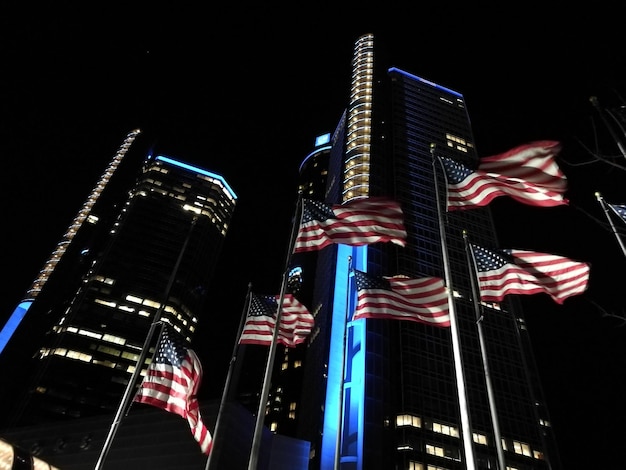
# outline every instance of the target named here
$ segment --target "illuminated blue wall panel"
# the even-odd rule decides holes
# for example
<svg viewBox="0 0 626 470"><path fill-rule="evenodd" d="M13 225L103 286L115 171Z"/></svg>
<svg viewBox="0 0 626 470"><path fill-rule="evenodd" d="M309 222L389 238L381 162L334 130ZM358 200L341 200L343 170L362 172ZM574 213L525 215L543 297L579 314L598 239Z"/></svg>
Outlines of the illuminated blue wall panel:
<svg viewBox="0 0 626 470"><path fill-rule="evenodd" d="M363 433L365 342L365 319L349 323L346 330L346 318L352 316L356 300L356 294L350 287L354 284L349 272L349 267L360 270L366 271L367 257L367 247L352 247L338 244L332 317L332 323L328 370L321 463L321 468L333 468L336 460L337 436L340 418L343 422L343 431L341 447L341 462L354 462L349 468L362 469L362 463L357 460L362 455ZM345 387L342 386L345 365L346 377ZM343 404L344 410L340 408Z"/></svg>

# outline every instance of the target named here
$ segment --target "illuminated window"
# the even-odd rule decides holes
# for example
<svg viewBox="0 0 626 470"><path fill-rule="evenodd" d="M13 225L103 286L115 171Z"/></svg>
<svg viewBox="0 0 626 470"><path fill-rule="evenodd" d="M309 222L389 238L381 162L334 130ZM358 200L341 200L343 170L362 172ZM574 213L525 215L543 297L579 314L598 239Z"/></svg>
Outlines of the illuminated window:
<svg viewBox="0 0 626 470"><path fill-rule="evenodd" d="M125 351L121 353L121 356L122 358L130 360L135 362L139 359L139 355Z"/></svg>
<svg viewBox="0 0 626 470"><path fill-rule="evenodd" d="M485 435L474 432L473 435L473 441L476 443L484 445L487 445L487 438Z"/></svg>
<svg viewBox="0 0 626 470"><path fill-rule="evenodd" d="M66 357L79 360L86 362L90 362L92 358L92 356L87 354L82 353L78 351L71 350L67 352Z"/></svg>
<svg viewBox="0 0 626 470"><path fill-rule="evenodd" d="M455 437L459 437L459 433L457 428L456 427L443 424L435 422L433 422L432 429L435 432Z"/></svg>
<svg viewBox="0 0 626 470"><path fill-rule="evenodd" d="M435 446L430 444L426 444L426 452L431 455L439 456L440 457L445 457L444 453L444 449L441 447Z"/></svg>
<svg viewBox="0 0 626 470"><path fill-rule="evenodd" d="M93 338L100 339L102 338L102 334L97 333L82 329L77 332L81 335Z"/></svg>
<svg viewBox="0 0 626 470"><path fill-rule="evenodd" d="M405 414L396 416L396 427L406 426L410 426L420 428L421 426L421 418L417 416L409 414Z"/></svg>
<svg viewBox="0 0 626 470"><path fill-rule="evenodd" d="M533 451L533 457L536 459L540 460L544 460L544 453L540 451L534 450Z"/></svg>
<svg viewBox="0 0 626 470"><path fill-rule="evenodd" d="M408 470L424 470L424 467L422 463L414 461L409 461Z"/></svg>
<svg viewBox="0 0 626 470"><path fill-rule="evenodd" d="M116 336L108 334L104 334L102 338L105 341L117 344L123 345L126 343L126 339Z"/></svg>
<svg viewBox="0 0 626 470"><path fill-rule="evenodd" d="M446 448L431 444L426 444L426 451L428 454L446 458L451 460L460 461L460 455L458 449L450 447Z"/></svg>
<svg viewBox="0 0 626 470"><path fill-rule="evenodd" d="M530 457L531 455L531 450L529 445L528 444L516 441L513 441L513 445L514 451L515 453Z"/></svg>
<svg viewBox="0 0 626 470"><path fill-rule="evenodd" d="M95 299L95 303L107 306L113 308L114 308L118 305L115 302L103 300L104 299Z"/></svg>
<svg viewBox="0 0 626 470"><path fill-rule="evenodd" d="M156 309L157 309L162 305L158 302L147 299L146 299L142 302L144 306L145 305L152 307L153 307Z"/></svg>
<svg viewBox="0 0 626 470"><path fill-rule="evenodd" d="M278 423L274 422L272 422L270 426L270 430L273 432L276 432L278 428Z"/></svg>

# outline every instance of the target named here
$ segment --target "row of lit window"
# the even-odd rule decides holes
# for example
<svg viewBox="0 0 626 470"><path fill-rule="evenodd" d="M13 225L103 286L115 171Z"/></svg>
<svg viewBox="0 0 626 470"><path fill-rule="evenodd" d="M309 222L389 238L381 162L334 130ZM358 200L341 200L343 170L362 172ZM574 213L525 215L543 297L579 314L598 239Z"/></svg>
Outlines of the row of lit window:
<svg viewBox="0 0 626 470"><path fill-rule="evenodd" d="M373 86L373 37L365 36L356 44L353 61L353 75L350 93L349 125L346 138L346 158L353 158L356 153L361 157L351 160L344 171L343 186L343 202L348 201L356 197L369 196L369 165L362 165L364 163L369 163L371 132L371 109ZM354 171L357 165L361 165L358 173Z"/></svg>
<svg viewBox="0 0 626 470"><path fill-rule="evenodd" d="M161 303L153 300L143 298L135 295L130 294L125 297L127 301L143 305L157 309L161 308ZM189 327L187 317L177 312L175 308L169 305L166 305L163 310L171 315L170 316L177 318L184 326L188 326L191 332L195 331L195 326L191 325ZM123 311L131 313L135 312L135 308L123 305L119 305L115 302L101 299L96 299L95 302L112 308L117 308ZM112 279L100 275L96 275L93 279L107 285L113 285L115 281ZM142 316L150 317L150 313L144 310L141 310L136 313ZM195 324L197 321L197 317L191 317L191 321ZM174 326L179 333L181 329ZM182 310L186 310L184 306Z"/></svg>
<svg viewBox="0 0 626 470"><path fill-rule="evenodd" d="M452 135L453 134L446 133L447 146L454 148L467 154L469 148L473 148L473 144L460 137Z"/></svg>
<svg viewBox="0 0 626 470"><path fill-rule="evenodd" d="M512 450L514 453L537 459L543 460L545 455L540 451L533 451L529 444L513 440L511 448L505 439L502 439L502 448L507 451ZM422 428L422 419L418 416L407 414L396 416L396 427L402 427L406 426L413 427ZM437 422L433 422L429 427L432 431L454 437L459 437L459 431L457 427ZM473 432L473 441L478 444L487 445L487 437L483 434ZM440 451L433 447L435 453ZM427 452L430 453L427 446ZM438 453L433 455L439 455Z"/></svg>

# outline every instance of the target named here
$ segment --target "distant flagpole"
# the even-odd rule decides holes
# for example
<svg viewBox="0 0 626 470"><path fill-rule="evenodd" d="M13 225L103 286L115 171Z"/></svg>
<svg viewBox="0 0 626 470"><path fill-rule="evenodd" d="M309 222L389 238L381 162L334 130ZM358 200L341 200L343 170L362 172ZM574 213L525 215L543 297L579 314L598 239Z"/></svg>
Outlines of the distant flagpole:
<svg viewBox="0 0 626 470"><path fill-rule="evenodd" d="M476 322L478 333L483 366L491 415L494 434L494 444L496 448L498 459L499 469L506 470L506 465L502 445L502 440L496 408L495 399L489 370L488 361L482 326L483 316L481 311L480 294L477 281L477 275L475 267L476 266L473 254L467 238L467 234L464 230L463 235L470 274L471 286L476 318Z"/></svg>
<svg viewBox="0 0 626 470"><path fill-rule="evenodd" d="M215 443L220 427L222 415L227 401L228 394L230 390L230 385L239 349L239 343L249 308L251 291L251 283L249 283L244 308L241 319L232 354L219 408L213 433L213 446L206 463L205 470L210 470L212 459L216 449Z"/></svg>
<svg viewBox="0 0 626 470"><path fill-rule="evenodd" d="M273 336L269 351L265 374L263 387L258 409L251 452L249 460L248 470L256 470L258 462L261 443L266 404L268 399L271 382L271 378L278 340L282 310L285 295L289 265L291 257L294 247L300 219L298 212L301 206L302 197L299 191L296 206L295 215L293 219L291 234L286 257L277 309Z"/></svg>
<svg viewBox="0 0 626 470"><path fill-rule="evenodd" d="M194 215L190 228L180 251L174 267L171 274L161 303L154 316L132 375L128 383L123 396L104 444L94 470L100 470L106 458L121 422L123 416L128 410L132 401L135 390L135 386L140 375L153 337L169 298L171 289L173 285L184 254L185 252L193 230L198 219L198 217Z"/></svg>
<svg viewBox="0 0 626 470"><path fill-rule="evenodd" d="M344 317L343 346L342 355L342 361L341 384L339 388L340 392L339 402L338 425L336 437L335 459L334 470L339 470L341 459L341 445L342 439L344 399L345 374L347 333L348 311L350 290L349 285L346 291L346 311ZM350 283L350 273L352 261L352 257L348 256L348 283Z"/></svg>
<svg viewBox="0 0 626 470"><path fill-rule="evenodd" d="M609 209L606 203L599 192L596 192L595 195L602 208L611 227L613 233L625 257L626 257L626 248L623 242L616 229L612 219L609 213Z"/></svg>
<svg viewBox="0 0 626 470"><path fill-rule="evenodd" d="M443 262L446 284L448 293L449 311L456 380L459 404L462 433L466 463L466 470L475 470L476 466L473 449L472 433L469 418L469 410L467 401L463 367L455 305L453 293L447 247L445 227L441 209L441 205L436 167L435 144L431 143L430 148L432 159L433 177L435 188L435 192Z"/></svg>

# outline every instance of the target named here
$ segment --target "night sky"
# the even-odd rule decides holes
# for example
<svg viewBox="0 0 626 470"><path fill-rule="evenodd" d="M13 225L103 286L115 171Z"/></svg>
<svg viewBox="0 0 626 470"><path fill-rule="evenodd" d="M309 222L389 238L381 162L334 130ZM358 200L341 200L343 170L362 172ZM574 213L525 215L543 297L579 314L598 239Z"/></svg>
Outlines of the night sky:
<svg viewBox="0 0 626 470"><path fill-rule="evenodd" d="M569 180L569 206L540 209L498 197L492 204L501 247L538 250L592 263L588 292L558 305L545 295L523 296L523 304L564 468L625 468L626 416L626 326L623 291L626 260L593 193L599 191L610 203L626 203L626 162L589 101L595 95L606 108L626 105L626 58L618 11L596 11L592 5L555 12L505 5L474 11L469 8L415 4L361 10L352 16L338 11L337 4L294 5L293 10L264 5L156 6L147 2L143 7L79 6L0 6L0 152L4 166L0 186L6 256L0 318L3 322L19 302L127 134L138 127L153 140L155 151L221 174L240 198L226 241L213 300L217 316L224 316L222 325L200 325L209 341L194 340L206 373L226 370L249 282L257 293L278 294L297 193L297 170L302 160L312 149L316 135L333 131L348 100L353 42L363 33L375 33L375 49L396 67L462 93L471 116L479 156L492 155L533 140L560 140L564 145L558 161ZM226 354L218 354L214 338L227 339ZM220 389L220 383L206 384L202 388Z"/></svg>

